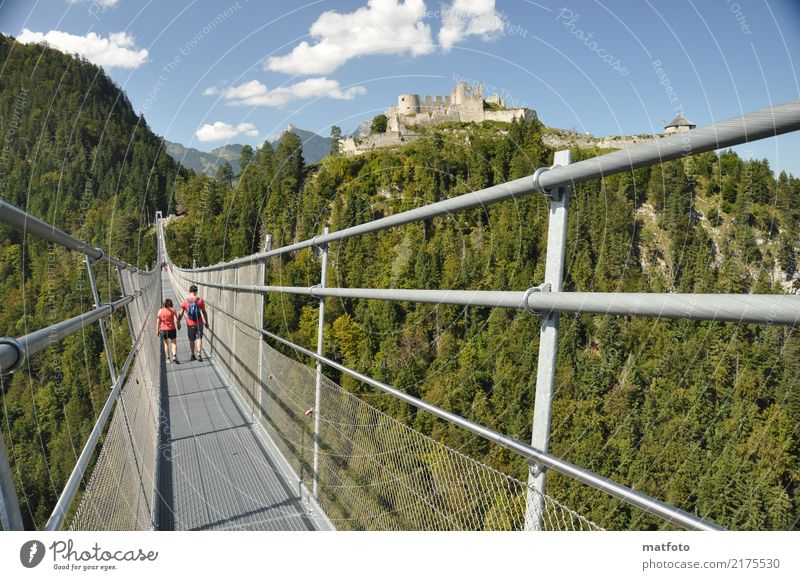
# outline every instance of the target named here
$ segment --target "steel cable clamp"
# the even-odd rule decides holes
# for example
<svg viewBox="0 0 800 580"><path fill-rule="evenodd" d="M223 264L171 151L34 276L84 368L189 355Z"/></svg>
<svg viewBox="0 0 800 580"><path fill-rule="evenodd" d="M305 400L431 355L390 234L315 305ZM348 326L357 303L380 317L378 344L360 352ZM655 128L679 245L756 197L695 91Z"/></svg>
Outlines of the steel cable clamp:
<svg viewBox="0 0 800 580"><path fill-rule="evenodd" d="M102 260L105 255L105 252L101 249L99 247L95 247L94 250L99 253L99 256L95 258L96 257L89 256L87 253L87 259L91 265L98 261Z"/></svg>
<svg viewBox="0 0 800 580"><path fill-rule="evenodd" d="M1 372L4 374L9 374L19 369L26 360L26 350L18 340L11 338L0 338L0 344L5 344L13 347L17 352L17 359L13 365L9 368L3 368Z"/></svg>
<svg viewBox="0 0 800 580"><path fill-rule="evenodd" d="M547 198L551 201L560 201L563 194L563 187L557 187L553 189L545 189L540 183L540 178L542 174L549 170L558 167L562 167L559 165L554 165L549 167L542 167L537 169L532 176L534 190Z"/></svg>
<svg viewBox="0 0 800 580"><path fill-rule="evenodd" d="M537 316L541 314L541 311L536 309L531 308L528 303L528 299L532 293L543 292L551 292L551 283L543 283L537 286L534 286L526 290L523 299L523 309L532 314L537 315Z"/></svg>
<svg viewBox="0 0 800 580"><path fill-rule="evenodd" d="M538 477L542 474L547 470L547 466L541 463L537 462L528 462L530 475L534 477Z"/></svg>

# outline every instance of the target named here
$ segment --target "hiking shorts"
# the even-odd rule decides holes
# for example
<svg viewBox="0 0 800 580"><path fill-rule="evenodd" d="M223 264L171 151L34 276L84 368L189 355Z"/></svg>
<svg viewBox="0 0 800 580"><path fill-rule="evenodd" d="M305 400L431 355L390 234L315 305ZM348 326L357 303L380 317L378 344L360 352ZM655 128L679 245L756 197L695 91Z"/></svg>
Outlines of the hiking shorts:
<svg viewBox="0 0 800 580"><path fill-rule="evenodd" d="M175 329L167 330L162 329L161 331L160 329L160 335L162 340L165 341L168 339L175 340L177 335L176 336L176 331Z"/></svg>
<svg viewBox="0 0 800 580"><path fill-rule="evenodd" d="M195 326L187 326L188 338L190 341L194 341L198 338L203 338L203 324L199 324Z"/></svg>

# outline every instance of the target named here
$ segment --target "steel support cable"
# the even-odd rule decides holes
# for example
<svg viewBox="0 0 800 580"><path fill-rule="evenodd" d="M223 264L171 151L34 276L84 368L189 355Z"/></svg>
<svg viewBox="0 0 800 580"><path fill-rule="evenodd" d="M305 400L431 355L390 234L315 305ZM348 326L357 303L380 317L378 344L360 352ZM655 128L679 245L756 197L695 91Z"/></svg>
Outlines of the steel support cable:
<svg viewBox="0 0 800 580"><path fill-rule="evenodd" d="M218 284L191 279L192 284L225 290L258 293L276 292L321 297L351 298L484 307L498 307L524 309L542 316L556 312L622 315L663 318L788 325L792 326L800 323L800 296L773 294L686 294L652 293L550 292L388 289L299 287Z"/></svg>
<svg viewBox="0 0 800 580"><path fill-rule="evenodd" d="M150 335L144 332L150 318L144 317L135 343L132 347L120 371L110 393L70 476L44 529L46 531L58 531L61 527L71 504L78 490L92 456L108 419L122 389L135 356L142 347L145 339L150 339ZM151 311L157 294L154 294L148 307Z"/></svg>
<svg viewBox="0 0 800 580"><path fill-rule="evenodd" d="M628 148L560 167L554 167L534 177L529 176L368 222L271 250L254 254L225 263L196 269L196 271L212 271L263 260L269 257L345 239L443 215L482 207L519 196L546 191L666 161L779 135L800 129L800 100L764 109L688 131L640 143Z"/></svg>
<svg viewBox="0 0 800 580"><path fill-rule="evenodd" d="M428 412L450 423L463 428L487 440L521 455L530 461L544 465L567 476L624 501L662 519L667 522L692 530L720 531L726 529L720 526L641 493L547 453L543 453L529 445L490 429L403 392L332 360L326 358L281 337L247 322L217 307L209 302L205 302L211 307L234 320L315 360L351 376L415 407Z"/></svg>
<svg viewBox="0 0 800 580"><path fill-rule="evenodd" d="M122 269L129 269L134 272L141 271L134 266L110 256L102 250L84 242L0 199L0 222L24 233L33 235L60 245L68 249L76 251L85 255L94 261L103 261Z"/></svg>

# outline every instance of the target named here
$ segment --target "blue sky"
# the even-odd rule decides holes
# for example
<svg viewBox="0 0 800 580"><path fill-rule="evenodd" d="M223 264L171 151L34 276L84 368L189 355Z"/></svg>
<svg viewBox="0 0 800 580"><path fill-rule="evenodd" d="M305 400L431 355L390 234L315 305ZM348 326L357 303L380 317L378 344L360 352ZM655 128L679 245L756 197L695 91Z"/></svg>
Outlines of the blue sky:
<svg viewBox="0 0 800 580"><path fill-rule="evenodd" d="M601 135L659 132L678 110L701 125L800 97L800 3L796 0L678 0L606 1L568 0L532 2L525 0L322 0L311 3L246 0L149 1L145 0L0 0L0 31L27 41L45 40L98 62L128 94L136 110L144 113L152 130L170 139L205 151L233 141L257 145L291 123L327 136L333 123L348 131L394 102L398 93L447 94L456 79L482 80L512 104L534 108L546 124ZM736 148L742 156L769 159L772 167L800 175L800 135L789 135Z"/></svg>

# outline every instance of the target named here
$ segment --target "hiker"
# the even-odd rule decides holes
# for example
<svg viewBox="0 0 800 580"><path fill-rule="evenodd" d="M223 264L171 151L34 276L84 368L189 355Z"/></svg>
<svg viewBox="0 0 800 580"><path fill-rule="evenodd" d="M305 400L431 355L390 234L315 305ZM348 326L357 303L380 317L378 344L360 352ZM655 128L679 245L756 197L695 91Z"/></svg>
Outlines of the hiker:
<svg viewBox="0 0 800 580"><path fill-rule="evenodd" d="M158 328L157 332L163 342L167 365L172 362L179 364L176 354L177 350L176 339L176 321L177 323L177 329L181 329L180 320L174 308L172 300L168 298L163 301L163 306L157 313ZM171 342L171 347L172 355L170 358L170 351L169 346Z"/></svg>
<svg viewBox="0 0 800 580"><path fill-rule="evenodd" d="M178 317L178 324L186 313L187 321L187 327L188 337L190 342L191 356L190 361L197 360L202 362L202 342L204 326L209 326L204 300L196 296L198 289L196 285L191 285L189 289L190 293L188 298L183 301L181 311Z"/></svg>

